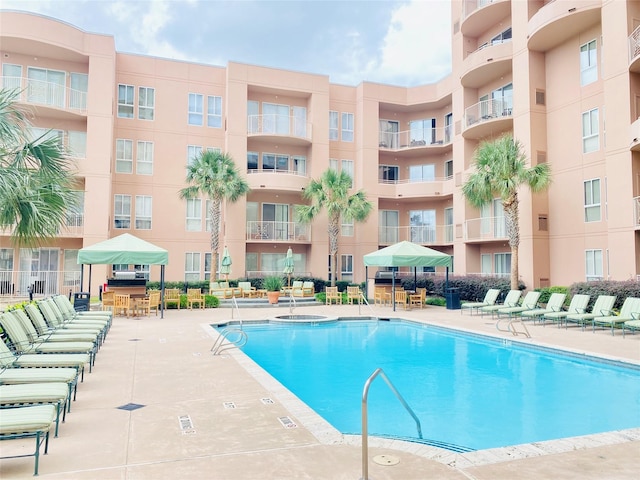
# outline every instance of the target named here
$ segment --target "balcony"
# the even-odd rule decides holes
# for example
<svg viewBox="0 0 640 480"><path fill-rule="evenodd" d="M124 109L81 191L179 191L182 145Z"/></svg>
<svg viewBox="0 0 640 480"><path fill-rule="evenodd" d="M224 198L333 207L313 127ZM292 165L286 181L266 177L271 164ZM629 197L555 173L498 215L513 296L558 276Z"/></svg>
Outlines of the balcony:
<svg viewBox="0 0 640 480"><path fill-rule="evenodd" d="M19 101L27 104L38 105L38 114L54 118L67 119L76 119L78 115L85 116L87 112L87 93L69 88L63 85L55 83L31 79L24 77L16 77L2 76L3 88L20 90Z"/></svg>
<svg viewBox="0 0 640 480"><path fill-rule="evenodd" d="M512 105L510 101L500 100L485 100L465 109L463 137L467 139L479 139L498 134L513 128Z"/></svg>
<svg viewBox="0 0 640 480"><path fill-rule="evenodd" d="M640 73L640 27L639 25L629 37L628 41L629 49L629 68L630 72L636 73Z"/></svg>
<svg viewBox="0 0 640 480"><path fill-rule="evenodd" d="M634 215L634 227L639 230L640 226L640 197L636 197L633 199Z"/></svg>
<svg viewBox="0 0 640 480"><path fill-rule="evenodd" d="M26 271L14 270L5 270L0 272L0 296L19 297L28 298L31 291L35 297L45 297L57 294L69 295L69 292L76 293L80 291L80 280L81 274L80 270L74 271L50 271L30 270Z"/></svg>
<svg viewBox="0 0 640 480"><path fill-rule="evenodd" d="M248 115L247 134L249 138L258 138L265 137L271 139L275 137L283 144L290 145L298 145L307 146L311 144L312 138L312 126L309 122L301 121L298 117L273 114L268 114L264 115Z"/></svg>
<svg viewBox="0 0 640 480"><path fill-rule="evenodd" d="M434 178L430 180L418 180L414 179L398 180L389 180L379 179L379 196L382 198L415 198L438 197L452 195L453 191L453 182L449 182L453 177L443 177L441 178Z"/></svg>
<svg viewBox="0 0 640 480"><path fill-rule="evenodd" d="M528 48L534 51L545 52L558 46L594 25L600 21L602 0L565 0L548 2L529 20Z"/></svg>
<svg viewBox="0 0 640 480"><path fill-rule="evenodd" d="M502 77L509 76L512 71L512 67L513 47L511 39L500 42L495 42L491 45L484 46L469 55L463 62L464 72L461 78L461 85L468 88L478 88L489 83L493 80Z"/></svg>
<svg viewBox="0 0 640 480"><path fill-rule="evenodd" d="M470 242L504 241L508 239L506 231L506 221L504 217L500 216L501 217L482 217L465 221L464 226L464 242Z"/></svg>
<svg viewBox="0 0 640 480"><path fill-rule="evenodd" d="M499 21L511 14L511 0L464 0L463 5L462 22L460 28L463 35L471 37L477 37L487 29L487 26L493 26Z"/></svg>
<svg viewBox="0 0 640 480"><path fill-rule="evenodd" d="M308 185L309 179L306 172L291 170L263 168L249 168L247 171L247 180L252 190L275 191L295 191L300 192Z"/></svg>
<svg viewBox="0 0 640 480"><path fill-rule="evenodd" d="M630 151L640 151L640 116L631 124L630 129Z"/></svg>
<svg viewBox="0 0 640 480"><path fill-rule="evenodd" d="M276 241L300 243L311 243L311 225L294 222L270 221L247 221L246 240L253 242L272 242Z"/></svg>
<svg viewBox="0 0 640 480"><path fill-rule="evenodd" d="M84 218L83 214L68 214L66 222L64 226L60 228L59 236L66 238L82 238L84 233Z"/></svg>
<svg viewBox="0 0 640 480"><path fill-rule="evenodd" d="M450 148L453 134L453 126L449 126L433 128L416 128L401 132L379 131L379 146L380 150L392 152L396 153L406 151L411 151L416 153L437 152Z"/></svg>
<svg viewBox="0 0 640 480"><path fill-rule="evenodd" d="M379 227L379 245L391 245L401 241L409 241L423 245L441 245L452 244L454 240L454 234L453 225L437 225L435 226L402 226L398 227L386 226Z"/></svg>

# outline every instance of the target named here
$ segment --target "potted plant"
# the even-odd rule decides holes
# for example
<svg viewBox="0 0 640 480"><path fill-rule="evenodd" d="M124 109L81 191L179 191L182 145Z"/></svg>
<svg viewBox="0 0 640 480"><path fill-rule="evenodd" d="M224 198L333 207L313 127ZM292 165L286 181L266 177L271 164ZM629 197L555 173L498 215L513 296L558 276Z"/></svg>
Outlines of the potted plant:
<svg viewBox="0 0 640 480"><path fill-rule="evenodd" d="M277 304L283 285L283 281L281 277L277 276L270 276L263 279L263 288L267 291L267 295L270 304Z"/></svg>

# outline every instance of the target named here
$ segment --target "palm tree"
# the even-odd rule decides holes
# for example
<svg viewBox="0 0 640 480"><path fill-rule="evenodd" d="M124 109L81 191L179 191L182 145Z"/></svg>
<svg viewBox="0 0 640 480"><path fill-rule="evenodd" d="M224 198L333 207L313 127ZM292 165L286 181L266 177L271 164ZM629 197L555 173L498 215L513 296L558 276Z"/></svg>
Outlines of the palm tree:
<svg viewBox="0 0 640 480"><path fill-rule="evenodd" d="M219 232L222 202L227 201L233 203L250 191L249 185L241 175L231 156L215 151L205 150L194 159L193 163L188 166L186 180L188 186L180 190L180 198L185 199L192 199L202 195L208 198L211 202L209 213L212 222L210 243L212 255L212 271L214 272L218 265L219 257Z"/></svg>
<svg viewBox="0 0 640 480"><path fill-rule="evenodd" d="M518 250L520 241L518 188L523 185L528 186L532 192L539 192L544 190L551 184L551 172L548 164L543 162L527 169L527 159L522 150L521 144L510 134L506 134L495 141L482 143L475 154L475 171L462 186L462 193L469 203L478 208L490 204L496 195L501 198L506 221L506 231L511 249L511 275L510 279L511 289L517 289L519 281L518 266Z"/></svg>
<svg viewBox="0 0 640 480"><path fill-rule="evenodd" d="M310 222L325 208L328 216L328 227L331 261L331 285L335 287L337 267L338 239L340 232L341 218L348 221L353 219L357 222L362 222L366 220L373 208L372 204L366 198L365 192L361 190L349 196L349 190L352 186L352 179L348 173L327 169L322 175L319 181L312 180L303 193L303 199L312 201L310 205L297 205L296 210L297 221L304 223Z"/></svg>
<svg viewBox="0 0 640 480"><path fill-rule="evenodd" d="M67 214L78 206L78 195L75 189L74 166L67 156L58 139L53 137L47 132L35 140L31 140L31 125L28 118L29 112L18 104L19 90L1 89L0 94L0 226L12 228L11 236L15 244L34 247L57 236L61 227L66 224Z"/></svg>

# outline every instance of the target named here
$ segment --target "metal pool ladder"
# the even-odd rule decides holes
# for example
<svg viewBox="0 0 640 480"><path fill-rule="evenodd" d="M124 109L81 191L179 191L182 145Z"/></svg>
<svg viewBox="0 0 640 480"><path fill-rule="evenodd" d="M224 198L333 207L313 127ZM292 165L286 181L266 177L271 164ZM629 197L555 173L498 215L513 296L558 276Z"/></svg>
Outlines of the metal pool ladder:
<svg viewBox="0 0 640 480"><path fill-rule="evenodd" d="M368 417L367 404L368 392L371 384L376 377L381 376L400 402L405 408L415 421L419 438L422 439L422 433L421 424L417 416L381 368L377 368L365 383L362 398L362 476L360 480L369 480L368 473Z"/></svg>
<svg viewBox="0 0 640 480"><path fill-rule="evenodd" d="M229 349L242 347L248 342L248 336L242 329L242 323L240 323L240 327L228 327L220 331L219 335L211 349L212 355L219 355L224 351Z"/></svg>

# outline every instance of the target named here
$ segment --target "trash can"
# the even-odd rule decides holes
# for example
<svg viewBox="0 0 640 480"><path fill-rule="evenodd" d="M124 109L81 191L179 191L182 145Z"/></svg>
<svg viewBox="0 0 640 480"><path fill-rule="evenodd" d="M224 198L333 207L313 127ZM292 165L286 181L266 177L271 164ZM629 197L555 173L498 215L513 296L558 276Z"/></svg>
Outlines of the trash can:
<svg viewBox="0 0 640 480"><path fill-rule="evenodd" d="M84 311L89 311L90 307L90 294L86 292L80 292L74 294L74 300L73 304L75 310L79 312Z"/></svg>
<svg viewBox="0 0 640 480"><path fill-rule="evenodd" d="M446 309L461 309L460 298L459 291L458 293L458 288L449 288L445 291Z"/></svg>

